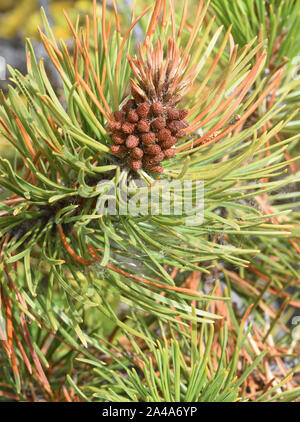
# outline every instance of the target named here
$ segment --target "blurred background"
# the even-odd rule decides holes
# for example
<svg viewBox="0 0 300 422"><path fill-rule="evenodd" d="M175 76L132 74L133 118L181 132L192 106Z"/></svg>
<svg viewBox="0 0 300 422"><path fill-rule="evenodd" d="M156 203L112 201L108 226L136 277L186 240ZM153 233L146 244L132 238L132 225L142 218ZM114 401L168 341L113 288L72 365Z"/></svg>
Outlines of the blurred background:
<svg viewBox="0 0 300 422"><path fill-rule="evenodd" d="M38 26L41 26L41 21L40 8L43 7L53 28L56 37L68 40L71 35L62 10L66 10L73 22L79 13L83 17L87 14L91 15L92 11L92 0L0 0L0 89L6 93L8 88L9 80L9 73L7 69L7 64L26 74L26 63L25 42L26 38L30 38L34 47L38 60L44 57L47 71L54 87L59 88L60 81L54 68L49 61L46 56L43 45L39 42ZM0 136L0 155L10 158L11 152L8 143ZM128 8L133 0L126 0L118 2L118 6ZM110 1L108 1L108 14L112 7ZM102 1L98 0L99 7Z"/></svg>
<svg viewBox="0 0 300 422"><path fill-rule="evenodd" d="M63 14L64 8L72 19L78 12L84 15L91 13L92 5L92 0L81 1L71 0L67 1L59 0L0 0L0 57L1 55L0 71L1 79L0 84L0 88L6 91L8 83L8 76L5 68L7 64L24 72L26 71L26 58L24 44L27 37L32 39L38 58L44 57L44 50L42 46L39 42L37 27L41 25L40 8L44 7L57 38L61 38L68 39L70 34Z"/></svg>
<svg viewBox="0 0 300 422"><path fill-rule="evenodd" d="M5 94L8 88L10 75L7 69L7 64L26 74L26 63L25 42L26 38L30 38L38 60L44 58L47 72L54 88L59 92L60 84L60 79L53 66L48 59L43 46L39 39L38 26L42 26L40 9L43 7L57 39L63 38L67 42L71 35L70 31L65 19L63 12L65 9L73 22L74 22L79 14L84 20L86 15L92 15L92 0L0 0L0 88ZM134 0L118 0L117 5L121 20L127 25L131 18L130 14ZM6 140L0 135L0 152L1 156L12 159L10 146ZM151 0L143 0L136 3L137 11L153 3ZM136 41L141 38L141 29L138 24L134 29ZM113 7L111 1L107 0L107 13L113 13ZM97 0L99 10L103 1Z"/></svg>

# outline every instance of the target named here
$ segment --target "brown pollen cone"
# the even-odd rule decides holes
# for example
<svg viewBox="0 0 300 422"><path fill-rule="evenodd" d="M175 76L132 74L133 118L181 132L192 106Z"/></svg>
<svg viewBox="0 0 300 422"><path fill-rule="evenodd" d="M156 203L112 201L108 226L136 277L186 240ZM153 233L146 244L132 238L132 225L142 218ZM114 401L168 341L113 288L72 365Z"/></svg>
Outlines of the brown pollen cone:
<svg viewBox="0 0 300 422"><path fill-rule="evenodd" d="M156 138L155 133L151 132L140 135L142 136L141 137L141 140L144 145L150 145L155 143Z"/></svg>
<svg viewBox="0 0 300 422"><path fill-rule="evenodd" d="M154 116L158 116L162 114L164 110L163 104L159 102L156 102L152 104L151 109L152 112Z"/></svg>
<svg viewBox="0 0 300 422"><path fill-rule="evenodd" d="M137 147L138 146L140 141L138 136L130 135L126 140L126 146L128 149L132 149Z"/></svg>
<svg viewBox="0 0 300 422"><path fill-rule="evenodd" d="M135 125L129 122L126 122L122 124L122 128L121 128L123 133L127 134L131 134L133 133L135 129Z"/></svg>
<svg viewBox="0 0 300 422"><path fill-rule="evenodd" d="M171 148L172 149L168 149L164 150L164 154L165 158L169 159L173 157L174 157L175 153L175 150Z"/></svg>
<svg viewBox="0 0 300 422"><path fill-rule="evenodd" d="M150 125L148 121L146 120L140 120L137 124L137 128L140 133L147 132L149 132L150 128Z"/></svg>
<svg viewBox="0 0 300 422"><path fill-rule="evenodd" d="M134 110L130 110L127 115L127 120L131 123L137 123L139 121L139 117L138 113Z"/></svg>
<svg viewBox="0 0 300 422"><path fill-rule="evenodd" d="M176 138L172 137L170 137L170 138L161 143L160 142L160 146L161 146L163 150L172 148L175 144L176 142Z"/></svg>
<svg viewBox="0 0 300 422"><path fill-rule="evenodd" d="M122 134L115 134L113 137L114 144L116 145L120 145L125 143L125 139L126 139L124 135Z"/></svg>
<svg viewBox="0 0 300 422"><path fill-rule="evenodd" d="M132 170L136 171L142 168L143 164L141 160L130 159L129 162L129 164Z"/></svg>
<svg viewBox="0 0 300 422"><path fill-rule="evenodd" d="M117 156L123 157L132 170L137 171L143 168L147 171L158 173L163 173L163 167L160 163L165 160L172 159L175 154L175 145L178 140L186 136L186 130L189 124L185 119L188 114L187 110L177 108L191 84L193 74L189 71L189 76L185 78L185 71L188 66L189 58L185 58L183 62L174 39L169 38L165 55L161 41L157 41L155 46L147 44L143 46L147 50L138 57L128 58L135 80L130 79L132 97L123 105L122 110L118 110L113 113L113 119L109 122L108 127L114 143L110 151ZM143 47L139 45L140 54Z"/></svg>
<svg viewBox="0 0 300 422"><path fill-rule="evenodd" d="M159 145L155 144L148 146L145 151L146 153L147 154L152 155L156 155L160 153L161 153L161 149Z"/></svg>
<svg viewBox="0 0 300 422"><path fill-rule="evenodd" d="M155 165L151 167L150 166L149 170L155 173L160 173L160 174L164 172L164 169L162 165Z"/></svg>
<svg viewBox="0 0 300 422"><path fill-rule="evenodd" d="M145 119L148 117L150 109L150 107L149 103L145 102L140 104L139 105L137 108L137 113L140 118Z"/></svg>
<svg viewBox="0 0 300 422"><path fill-rule="evenodd" d="M153 120L151 125L153 130L158 131L162 130L166 125L166 119L163 117L159 117L154 120Z"/></svg>
<svg viewBox="0 0 300 422"><path fill-rule="evenodd" d="M157 134L158 143L159 142L163 142L167 140L171 137L171 131L169 129L163 128L165 129L161 129Z"/></svg>
<svg viewBox="0 0 300 422"><path fill-rule="evenodd" d="M121 122L125 120L125 118L124 114L120 111L115 111L114 113L114 117L117 122Z"/></svg>
<svg viewBox="0 0 300 422"><path fill-rule="evenodd" d="M134 147L136 148L132 149L131 156L131 158L139 160L140 159L143 157L144 153L142 149L138 147Z"/></svg>
<svg viewBox="0 0 300 422"><path fill-rule="evenodd" d="M127 153L127 148L122 145L113 145L111 148L112 153L118 156L125 156Z"/></svg>

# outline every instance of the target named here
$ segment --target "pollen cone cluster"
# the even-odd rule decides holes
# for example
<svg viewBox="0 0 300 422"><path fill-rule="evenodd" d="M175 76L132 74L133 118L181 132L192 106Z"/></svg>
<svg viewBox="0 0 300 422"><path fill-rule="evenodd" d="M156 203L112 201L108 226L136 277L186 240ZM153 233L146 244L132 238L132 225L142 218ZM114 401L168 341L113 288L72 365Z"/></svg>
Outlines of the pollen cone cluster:
<svg viewBox="0 0 300 422"><path fill-rule="evenodd" d="M185 129L190 125L185 119L188 113L185 109L177 108L192 80L193 76L192 70L185 76L189 61L189 56L181 59L181 50L177 49L174 39L169 39L165 59L161 42L157 42L154 48L148 45L143 48L139 45L139 58L127 56L135 78L130 80L132 98L127 100L113 115L113 119L109 123L109 128L114 144L111 148L112 153L125 159L131 169L136 171L142 168L155 173L163 173L162 161L172 158L175 154L175 143L186 135Z"/></svg>

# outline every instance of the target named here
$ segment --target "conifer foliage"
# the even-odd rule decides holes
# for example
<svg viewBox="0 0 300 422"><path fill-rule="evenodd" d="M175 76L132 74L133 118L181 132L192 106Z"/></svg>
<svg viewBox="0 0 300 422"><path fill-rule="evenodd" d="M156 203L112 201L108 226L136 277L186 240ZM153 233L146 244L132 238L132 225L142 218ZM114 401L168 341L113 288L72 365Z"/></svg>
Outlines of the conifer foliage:
<svg viewBox="0 0 300 422"><path fill-rule="evenodd" d="M300 1L238 0L232 8L228 1L189 1L158 0L146 3L145 10L132 10L130 23L119 11L121 2L113 1L110 9L94 0L90 16L79 17L75 23L65 16L73 36L72 43L57 40L42 9L43 29L38 30L46 51L61 80L60 91L52 86L42 60L38 63L31 42L27 41L27 75L11 68L11 85L6 96L1 92L0 121L1 132L14 150L14 160L0 159L0 297L0 401L299 401L299 329L294 311L300 308L299 292L299 127L300 83L297 70ZM185 209L181 215L166 215L160 210L154 213L118 212L111 214L98 206L108 198L113 186L118 205L122 204L125 187L128 201L134 197L140 182L144 183L144 192L157 188L161 198L165 194L160 182L192 182L190 196L196 198L196 181L204 184L204 200L201 224L190 224L191 216ZM143 41L136 40L134 29L138 26L143 33Z"/></svg>

